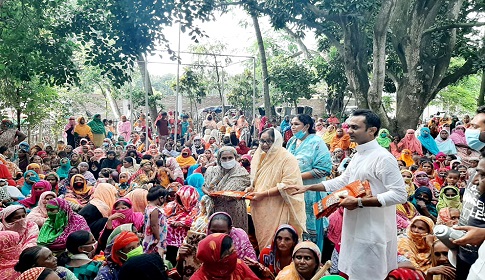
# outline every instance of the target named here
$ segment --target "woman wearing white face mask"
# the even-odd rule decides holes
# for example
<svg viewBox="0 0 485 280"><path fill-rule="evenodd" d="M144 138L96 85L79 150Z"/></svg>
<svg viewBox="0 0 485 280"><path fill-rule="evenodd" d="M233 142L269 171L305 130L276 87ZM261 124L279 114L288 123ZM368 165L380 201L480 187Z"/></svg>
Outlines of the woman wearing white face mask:
<svg viewBox="0 0 485 280"><path fill-rule="evenodd" d="M228 146L224 146L218 151L217 160L217 166L213 166L208 168L205 174L205 184L202 190L207 194L218 191L243 191L250 186L250 177L245 168L236 162L237 152L235 148ZM234 226L242 229L248 232L248 223L247 208L244 200L230 197L212 197L215 212L226 212L232 217Z"/></svg>

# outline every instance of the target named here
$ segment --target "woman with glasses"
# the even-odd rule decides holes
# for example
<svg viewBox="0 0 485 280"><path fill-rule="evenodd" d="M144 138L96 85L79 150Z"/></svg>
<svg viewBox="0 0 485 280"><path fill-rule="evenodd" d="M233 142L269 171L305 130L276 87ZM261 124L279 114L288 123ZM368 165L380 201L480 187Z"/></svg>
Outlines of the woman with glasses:
<svg viewBox="0 0 485 280"><path fill-rule="evenodd" d="M282 135L276 129L270 128L263 131L260 137L260 144L253 157L251 164L251 176L253 180L252 185L248 190L253 197L251 204L251 214L253 219L258 245L260 250L270 245L272 241L273 235L281 224L288 224L294 227L301 238L304 229L306 229L306 218L304 196L303 194L293 195L288 194L284 189L285 185L302 185L302 176L299 167L298 160L288 151L282 147L283 141Z"/></svg>

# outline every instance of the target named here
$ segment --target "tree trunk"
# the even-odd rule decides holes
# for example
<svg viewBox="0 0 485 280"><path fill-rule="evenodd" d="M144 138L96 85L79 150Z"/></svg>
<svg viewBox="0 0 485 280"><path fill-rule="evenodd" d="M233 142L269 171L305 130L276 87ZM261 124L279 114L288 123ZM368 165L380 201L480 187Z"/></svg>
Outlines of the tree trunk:
<svg viewBox="0 0 485 280"><path fill-rule="evenodd" d="M222 108L222 113L223 117L225 114L225 105L223 93L221 82L222 82L220 76L221 76L219 72L218 67L217 57L215 56L214 55L215 67L216 74L217 80L217 89L221 100Z"/></svg>
<svg viewBox="0 0 485 280"><path fill-rule="evenodd" d="M485 105L485 74L485 70L482 70L482 77L480 91L477 103L478 106L482 106Z"/></svg>
<svg viewBox="0 0 485 280"><path fill-rule="evenodd" d="M17 109L16 111L17 115L17 127L20 132L21 129L21 111L22 113L21 109Z"/></svg>
<svg viewBox="0 0 485 280"><path fill-rule="evenodd" d="M106 93L105 95L108 100L109 103L112 111L116 119L119 120L121 115L120 109L119 109L118 105L114 99L111 92L110 88L109 87L106 89Z"/></svg>
<svg viewBox="0 0 485 280"><path fill-rule="evenodd" d="M148 89L148 97L153 96L153 89L151 83L150 76L147 68L145 71L145 63L144 60L143 55L139 55L138 64L141 74L143 83L146 89L147 87ZM152 126L154 126L154 122L158 115L158 112L156 102L155 102L150 103L149 101L149 111L150 117L152 121ZM148 77L145 77L145 72L148 74ZM147 83L147 85L144 84ZM148 127L148 122L147 125Z"/></svg>
<svg viewBox="0 0 485 280"><path fill-rule="evenodd" d="M382 4L376 19L373 30L373 73L371 83L368 94L368 101L370 109L371 109L381 117L382 127L389 127L389 120L387 115L382 106L382 94L384 85L386 66L386 46L387 34L393 12L397 0L385 0Z"/></svg>
<svg viewBox="0 0 485 280"><path fill-rule="evenodd" d="M271 109L270 95L269 90L269 77L266 57L264 43L261 32L257 15L254 11L249 11L250 15L252 19L258 45L259 52L261 63L262 75L263 93L265 113L268 118L272 117L273 113Z"/></svg>

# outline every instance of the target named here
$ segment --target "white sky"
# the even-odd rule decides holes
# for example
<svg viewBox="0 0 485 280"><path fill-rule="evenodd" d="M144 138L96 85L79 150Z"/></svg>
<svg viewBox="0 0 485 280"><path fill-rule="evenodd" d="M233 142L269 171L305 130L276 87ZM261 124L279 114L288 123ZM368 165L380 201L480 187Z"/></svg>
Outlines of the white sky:
<svg viewBox="0 0 485 280"><path fill-rule="evenodd" d="M198 26L209 36L198 40L201 44L217 41L227 44L226 54L248 56L252 56L248 50L256 41L254 30L251 19L246 12L238 7L234 7L231 11L222 15L220 13L215 16L217 20L198 24ZM148 66L151 75L162 75L168 73L177 74L177 67L174 61L170 61L168 53L163 53L161 59L158 55L149 57L149 63L154 62ZM178 43L178 25L166 28L165 35L169 41L172 49L177 51ZM195 44L191 39L188 33L181 33L180 39L181 43L180 52L188 51L189 45ZM267 17L259 18L260 27L264 38L264 34L273 30ZM244 68L240 63L226 68L228 72L234 74L242 72ZM313 35L308 34L305 42L310 48L315 48L316 43ZM192 55L188 54L181 54L182 63L192 63ZM242 61L245 58L232 58L232 62ZM182 73L184 66L182 65L179 70ZM242 23L247 23L245 28Z"/></svg>

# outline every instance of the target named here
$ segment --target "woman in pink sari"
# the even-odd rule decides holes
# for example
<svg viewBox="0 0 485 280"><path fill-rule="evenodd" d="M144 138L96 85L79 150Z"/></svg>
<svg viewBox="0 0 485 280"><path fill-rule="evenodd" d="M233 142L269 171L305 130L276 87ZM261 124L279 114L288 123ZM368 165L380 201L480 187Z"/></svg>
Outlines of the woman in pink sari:
<svg viewBox="0 0 485 280"><path fill-rule="evenodd" d="M132 223L135 228L140 232L142 228L144 223L144 217L143 213L134 212L133 205L129 198L119 198L115 203L112 210L112 214L108 220L115 215L118 214L118 216L116 219L112 219L112 227L113 229L123 224L127 224Z"/></svg>
<svg viewBox="0 0 485 280"><path fill-rule="evenodd" d="M420 142L416 137L415 134L415 130L411 129L406 130L406 134L401 141L400 144L402 147L402 149L406 149L411 150L412 154L417 154L423 157L422 146Z"/></svg>
<svg viewBox="0 0 485 280"><path fill-rule="evenodd" d="M41 194L39 199L38 206L32 209L30 213L27 216L27 220L33 222L37 224L39 228L41 228L48 217L47 215L47 211L46 206L48 201L57 197L55 193L51 191L48 191Z"/></svg>
<svg viewBox="0 0 485 280"><path fill-rule="evenodd" d="M19 201L19 203L23 205L27 208L33 208L37 206L40 201L40 196L45 192L51 191L52 190L52 186L48 181L44 180L40 180L39 182L34 183L33 188L32 186L31 196L25 199Z"/></svg>
<svg viewBox="0 0 485 280"><path fill-rule="evenodd" d="M26 210L24 206L20 205L12 205L0 211L0 218L1 222L0 227L0 231L4 231L8 230L17 232L20 237L19 243L21 247L21 250L31 247L36 246L36 241L39 234L39 228L35 223L31 221L27 221L26 216Z"/></svg>
<svg viewBox="0 0 485 280"><path fill-rule="evenodd" d="M14 267L18 261L22 250L20 243L19 245L20 238L19 234L13 231L7 231L0 231L0 249L1 247L0 256L0 280L14 280L21 274L14 270Z"/></svg>

